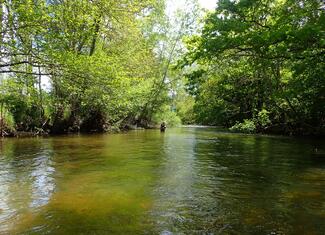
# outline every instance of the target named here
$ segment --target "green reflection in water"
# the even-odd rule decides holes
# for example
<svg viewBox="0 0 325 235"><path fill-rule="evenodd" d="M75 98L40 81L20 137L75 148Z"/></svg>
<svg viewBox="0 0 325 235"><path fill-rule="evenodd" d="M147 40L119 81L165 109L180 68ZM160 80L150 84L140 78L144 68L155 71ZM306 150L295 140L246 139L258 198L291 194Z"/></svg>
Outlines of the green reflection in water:
<svg viewBox="0 0 325 235"><path fill-rule="evenodd" d="M67 136L48 138L20 139L5 139L0 141L0 234L245 234L325 234L325 159L323 154L313 154L313 150L316 146L322 153L323 140L299 139L279 137L232 134L209 128L180 128L167 130L166 134L155 130L130 132L126 134L107 135Z"/></svg>

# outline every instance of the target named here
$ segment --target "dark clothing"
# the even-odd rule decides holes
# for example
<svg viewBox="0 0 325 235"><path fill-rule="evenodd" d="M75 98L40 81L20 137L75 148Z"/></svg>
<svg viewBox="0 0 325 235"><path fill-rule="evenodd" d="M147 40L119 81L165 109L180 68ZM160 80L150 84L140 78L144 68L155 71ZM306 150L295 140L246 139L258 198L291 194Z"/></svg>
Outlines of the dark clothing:
<svg viewBox="0 0 325 235"><path fill-rule="evenodd" d="M160 131L163 132L165 131L166 127L165 123L162 123L160 126Z"/></svg>

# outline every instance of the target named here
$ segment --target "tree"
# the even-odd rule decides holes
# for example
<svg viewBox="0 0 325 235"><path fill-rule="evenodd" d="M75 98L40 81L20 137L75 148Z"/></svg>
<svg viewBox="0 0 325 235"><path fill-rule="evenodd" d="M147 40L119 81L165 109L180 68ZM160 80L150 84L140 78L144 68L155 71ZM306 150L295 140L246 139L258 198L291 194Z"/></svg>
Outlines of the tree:
<svg viewBox="0 0 325 235"><path fill-rule="evenodd" d="M1 8L1 48L0 73L5 74L5 79L11 86L1 86L4 91L4 96L9 98L6 103L14 117L17 129L26 130L33 130L47 126L51 132L59 133L69 131L102 131L113 125L121 126L126 122L136 119L155 80L160 69L152 47L152 35L144 35L142 22L163 10L164 2L155 0L139 1L128 0L122 1L105 0L91 1L86 0L78 1L1 1ZM43 78L48 79L51 85L51 89L47 94L40 86ZM36 118L31 114L36 114L40 116L38 123L34 122ZM35 108L43 112L46 117L41 117ZM32 124L27 120L34 120Z"/></svg>
<svg viewBox="0 0 325 235"><path fill-rule="evenodd" d="M268 0L258 1L252 1L242 0L238 1L222 0L214 12L209 14L206 18L202 34L191 38L188 42L189 52L184 59L185 64L209 64L205 68L207 80L200 80L199 76L193 83L202 88L197 99L209 99L205 93L205 89L212 90L211 97L213 101L210 113L206 117L209 123L213 117L221 116L225 113L229 114L229 107L231 115L226 115L226 122L216 118L216 123L232 125L237 121L241 122L245 119L256 119L260 111L267 109L273 122L263 129L285 128L286 133L321 133L324 129L324 88L324 79L322 79L324 71L324 44L322 39L324 35L324 27L322 23L324 19L324 4L320 0L304 1L272 1ZM210 83L209 87L202 85Z"/></svg>

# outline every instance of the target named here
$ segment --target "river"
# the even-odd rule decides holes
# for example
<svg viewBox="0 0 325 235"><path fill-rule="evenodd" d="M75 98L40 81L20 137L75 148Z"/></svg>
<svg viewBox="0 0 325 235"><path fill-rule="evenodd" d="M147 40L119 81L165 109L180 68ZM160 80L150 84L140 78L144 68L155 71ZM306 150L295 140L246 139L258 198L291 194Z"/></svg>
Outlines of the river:
<svg viewBox="0 0 325 235"><path fill-rule="evenodd" d="M119 134L93 135L78 135L42 138L4 139L0 140L0 234L207 234L325 234L325 155L317 152L324 150L324 140L272 136L250 135L228 133L214 128L185 127L183 128L167 129L165 133L154 130L142 130Z"/></svg>

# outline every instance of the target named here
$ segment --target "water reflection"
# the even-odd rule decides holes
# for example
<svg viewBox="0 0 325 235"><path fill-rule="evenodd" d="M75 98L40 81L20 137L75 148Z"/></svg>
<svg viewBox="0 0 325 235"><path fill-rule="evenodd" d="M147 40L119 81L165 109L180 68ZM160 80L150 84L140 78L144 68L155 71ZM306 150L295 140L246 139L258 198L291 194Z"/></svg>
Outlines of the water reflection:
<svg viewBox="0 0 325 235"><path fill-rule="evenodd" d="M0 231L6 231L14 229L15 225L26 214L34 213L35 211L48 203L55 188L55 181L53 174L55 170L51 165L51 145L46 141L35 139L26 141L26 140L19 141L11 139L1 140L0 159Z"/></svg>
<svg viewBox="0 0 325 235"><path fill-rule="evenodd" d="M155 191L156 202L152 210L153 217L156 218L156 233L167 234L173 232L177 232L176 228L190 222L190 219L187 212L190 211L192 206L194 206L195 195L193 193L193 186L195 179L196 172L194 168L195 159L194 150L196 140L194 135L190 133L185 133L180 130L172 133L164 133L163 151L163 161L157 173L159 174L159 179Z"/></svg>
<svg viewBox="0 0 325 235"><path fill-rule="evenodd" d="M168 129L165 134L155 130L130 132L126 134L108 135L73 136L32 139L5 139L0 141L0 234L325 234L325 161L318 155L311 154L315 143L322 152L322 140L314 140L233 134L205 128L182 128L180 129Z"/></svg>
<svg viewBox="0 0 325 235"><path fill-rule="evenodd" d="M164 157L165 161L160 172L160 178L157 195L156 204L153 210L158 223L156 231L162 234L196 233L201 234L320 234L325 230L323 221L325 217L325 165L321 163L316 168L313 161L309 156L311 147L309 143L303 140L280 137L269 137L223 133L199 129L192 129L166 134Z"/></svg>
<svg viewBox="0 0 325 235"><path fill-rule="evenodd" d="M32 189L31 196L32 200L29 207L37 208L45 205L48 203L55 188L55 179L52 177L55 172L55 168L53 167L53 163L50 158L51 152L46 151L41 155L35 158L34 157L33 167L30 176L32 180Z"/></svg>

